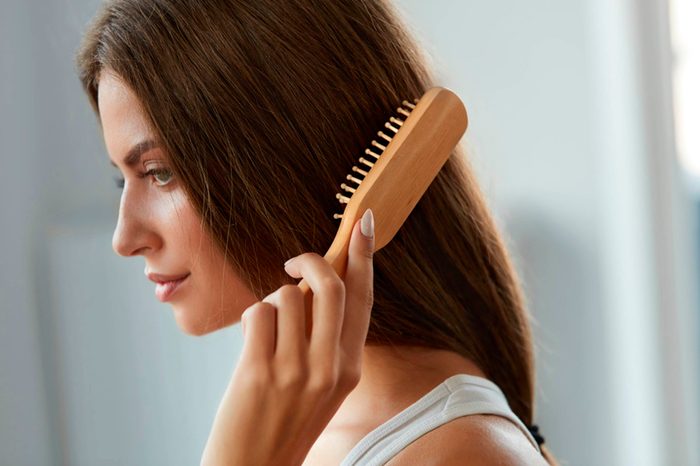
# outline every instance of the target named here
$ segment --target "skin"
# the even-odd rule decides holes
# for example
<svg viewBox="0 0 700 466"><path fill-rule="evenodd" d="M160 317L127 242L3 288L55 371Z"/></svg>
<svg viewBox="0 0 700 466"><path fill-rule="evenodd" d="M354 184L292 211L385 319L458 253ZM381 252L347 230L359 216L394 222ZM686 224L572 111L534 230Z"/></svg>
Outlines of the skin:
<svg viewBox="0 0 700 466"><path fill-rule="evenodd" d="M102 73L99 86L98 99L103 136L111 161L120 171L124 180L117 224L114 231L112 245L116 253L124 257L143 256L145 263L145 273L172 275L191 274L177 291L170 303L177 323L183 332L193 335L202 335L239 321L243 311L257 300L215 247L212 239L205 231L198 216L188 201L182 188L173 177L167 184L167 173L143 178L139 176L151 169L168 169L168 164L162 149L158 147L145 151L136 165L127 168L123 159L131 149L143 141L156 139L139 101L132 91L113 73L107 71Z"/></svg>
<svg viewBox="0 0 700 466"><path fill-rule="evenodd" d="M244 320L244 344L240 358L221 403L202 458L202 464L337 465L363 436L400 412L451 375L462 373L485 377L484 372L470 360L454 352L413 347L392 348L364 345L371 313L373 239L360 234L360 221L355 225L349 248L348 268L344 280L316 253L303 253L284 268L292 277L305 279L314 293L313 326L310 337L304 336L303 298L297 285L285 285L259 301L224 260L175 178L168 171L167 159L161 147L151 147L144 151L136 164L128 167L124 159L141 141L156 139L137 96L108 68L100 75L98 99L103 136L110 159L125 179L113 241L114 252L126 257L143 256L147 272L169 275L190 274L170 300L178 327L187 334L202 335ZM462 464L470 457L474 464L545 464L515 425L493 415L461 417L436 429L411 444L389 463L393 466L416 464ZM144 177L151 168L161 170Z"/></svg>

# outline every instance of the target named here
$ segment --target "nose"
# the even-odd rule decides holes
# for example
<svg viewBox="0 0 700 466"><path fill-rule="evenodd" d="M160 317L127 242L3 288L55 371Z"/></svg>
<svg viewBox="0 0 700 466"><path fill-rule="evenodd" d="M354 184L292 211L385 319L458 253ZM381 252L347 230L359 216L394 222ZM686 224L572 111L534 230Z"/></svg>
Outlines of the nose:
<svg viewBox="0 0 700 466"><path fill-rule="evenodd" d="M138 200L128 193L126 187L121 198L117 223L112 238L112 248L118 255L127 257L147 254L160 248L163 242L157 232L154 218L145 206L138 204Z"/></svg>

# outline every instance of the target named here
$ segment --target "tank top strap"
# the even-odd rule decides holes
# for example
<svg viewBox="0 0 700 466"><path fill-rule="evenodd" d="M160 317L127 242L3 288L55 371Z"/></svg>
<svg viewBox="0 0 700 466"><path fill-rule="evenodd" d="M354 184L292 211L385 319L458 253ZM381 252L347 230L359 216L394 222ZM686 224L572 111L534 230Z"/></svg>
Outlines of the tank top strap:
<svg viewBox="0 0 700 466"><path fill-rule="evenodd" d="M511 410L503 393L496 384L486 378L465 374L457 374L448 378L414 403L387 421L370 432L357 443L344 459L340 466L378 466L383 465L416 439L442 425L458 417L476 414L490 414L505 417L517 425L539 452L539 445L525 425Z"/></svg>

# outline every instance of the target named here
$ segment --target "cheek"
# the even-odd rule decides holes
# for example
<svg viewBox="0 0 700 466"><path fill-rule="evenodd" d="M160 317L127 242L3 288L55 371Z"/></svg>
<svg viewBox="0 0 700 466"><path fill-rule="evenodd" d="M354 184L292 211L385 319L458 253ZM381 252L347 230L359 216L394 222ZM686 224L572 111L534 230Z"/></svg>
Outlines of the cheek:
<svg viewBox="0 0 700 466"><path fill-rule="evenodd" d="M192 208L187 205L183 205L178 208L178 216L177 225L173 225L173 231L180 231L180 246L187 251L189 266L193 276L196 287L196 300L198 304L198 313L225 313L225 323L231 323L238 321L243 311L258 300L234 268L224 260L224 255L221 251L211 235Z"/></svg>
<svg viewBox="0 0 700 466"><path fill-rule="evenodd" d="M165 240L169 255L176 256L183 261L187 261L189 267L200 260L198 256L212 256L210 250L213 243L206 233L203 223L181 188L176 186L172 191L155 194L153 201L157 203L158 221L160 229Z"/></svg>
<svg viewBox="0 0 700 466"><path fill-rule="evenodd" d="M206 236L203 230L199 216L195 213L194 208L190 205L185 196L178 188L172 192L165 195L160 201L162 204L158 212L162 212L161 223L162 228L170 243L182 254L186 254L190 256L194 256L203 252L203 245L206 241Z"/></svg>
<svg viewBox="0 0 700 466"><path fill-rule="evenodd" d="M199 232L197 236L199 243L196 264L202 279L206 281L204 290L228 308L239 309L242 305L248 306L257 301L238 273L224 258L223 254L208 234Z"/></svg>
<svg viewBox="0 0 700 466"><path fill-rule="evenodd" d="M186 304L187 310L180 318L180 325L193 328L197 334L201 335L238 323L243 312L258 300L236 272L223 258L206 235L202 235L202 247L192 269L193 281L193 292L189 300Z"/></svg>

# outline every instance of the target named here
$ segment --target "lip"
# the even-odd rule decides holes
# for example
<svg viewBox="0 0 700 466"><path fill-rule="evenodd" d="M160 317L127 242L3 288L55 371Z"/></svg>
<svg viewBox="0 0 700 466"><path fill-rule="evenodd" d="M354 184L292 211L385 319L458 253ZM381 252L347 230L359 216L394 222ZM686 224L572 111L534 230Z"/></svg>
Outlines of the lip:
<svg viewBox="0 0 700 466"><path fill-rule="evenodd" d="M162 302L168 301L182 285L190 275L190 273L174 276L176 275L166 275L150 273L147 275L150 280L156 283L155 292L157 299Z"/></svg>

